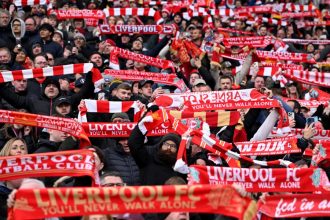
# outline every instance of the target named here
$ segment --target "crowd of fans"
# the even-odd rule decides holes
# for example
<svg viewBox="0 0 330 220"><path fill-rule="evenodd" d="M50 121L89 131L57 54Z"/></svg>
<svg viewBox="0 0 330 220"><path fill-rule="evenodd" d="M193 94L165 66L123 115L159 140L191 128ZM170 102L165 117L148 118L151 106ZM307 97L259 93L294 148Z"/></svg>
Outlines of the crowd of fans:
<svg viewBox="0 0 330 220"><path fill-rule="evenodd" d="M252 33L256 36L270 36L274 39L299 39L330 40L330 25L303 27L297 26L300 21L311 20L315 18L289 18L285 26L267 23L249 23L248 19L231 16L212 16L213 24L207 23L203 17L192 17L186 20L182 14L188 8L182 8L173 12L168 5L178 1L171 1L167 4L155 4L148 6L160 12L164 24L175 24L179 32L178 36L172 33L156 35L126 34L101 35L99 27L87 26L85 19L58 20L56 15L47 12L51 9L100 9L119 7L145 7L145 2L130 0L52 0L50 5L17 6L10 0L1 0L0 5L0 71L11 71L79 63L91 63L102 73L109 68L109 56L113 48L117 47L150 56L174 61L177 76L183 80L192 92L204 92L254 88L281 102L286 112L294 112L294 116L289 118L291 128L304 128L302 137L298 139L298 147L302 149L302 153L281 156L301 167L310 167L310 159L302 154L307 149L311 149L316 155L318 147L311 141L317 129L330 131L330 104L322 104L314 108L303 106L298 100L319 100L320 93L328 95L329 89L292 81L288 81L284 86L274 78L257 75L257 71L247 75L253 68L251 56L256 52L252 50L247 58L242 61L220 57L216 66L211 60L214 42L221 43L221 38L241 36L244 31ZM96 93L92 79L92 71L84 74L77 74L14 81L0 84L0 109L61 117L77 118L79 104L82 99L90 99L116 101L137 101L146 106L154 101L157 96L178 91L176 87L160 84L148 79L137 81L124 81L105 75L101 90ZM101 186L125 186L177 184L186 184L186 177L173 170L181 137L173 133L160 137L148 137L136 126L129 138L91 138L92 146L99 160L97 165L101 178ZM13 156L36 153L57 152L65 150L79 149L79 140L60 131L13 124L1 124L0 135L0 157ZM7 200L9 196L9 207L13 199L9 195L14 189L25 188L80 186L90 186L91 180L87 178L60 177L35 180L6 181L0 183L1 219L6 219ZM278 117L277 109L245 109L239 111L249 140L265 140L275 125ZM330 72L330 45L286 43L288 52L307 53L316 59L316 64L295 63L310 71ZM190 41L207 54L203 57L191 57L189 72L180 67L179 54L170 48L174 38L184 39ZM224 219L224 216L177 213L167 214L107 216L86 216L82 219ZM109 16L103 22L111 25L138 25L155 24L154 17L136 16ZM110 122L117 123L133 121L133 114L123 112L111 114L88 113L88 122ZM162 69L131 60L119 59L120 70L134 70L167 74L169 69ZM216 165L213 161L209 160L207 152L193 143L187 151L189 164ZM271 4L288 3L307 5L312 2L305 0L295 1L255 0L236 0L232 7L236 9L241 7ZM211 127L210 131L218 139L233 143L233 125L222 127ZM330 11L330 1L312 1L313 5L320 11L321 17ZM316 115L320 121L306 127L306 119ZM212 3L217 7L226 7L226 2L232 1L216 0ZM233 70L241 64L243 68L234 77ZM274 50L273 44L256 50ZM232 32L220 32L217 28L229 28ZM259 160L269 160L275 157L260 157ZM228 166L224 160L220 166ZM324 16L324 21L329 21L329 17ZM232 53L237 47L230 47ZM260 195L252 197L257 200Z"/></svg>

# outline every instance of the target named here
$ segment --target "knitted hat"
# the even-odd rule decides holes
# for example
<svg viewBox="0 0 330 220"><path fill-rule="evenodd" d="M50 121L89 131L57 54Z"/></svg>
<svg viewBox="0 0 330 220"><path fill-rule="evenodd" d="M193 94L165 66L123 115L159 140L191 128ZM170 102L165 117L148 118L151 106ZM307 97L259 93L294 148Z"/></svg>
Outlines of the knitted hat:
<svg viewBox="0 0 330 220"><path fill-rule="evenodd" d="M120 113L114 113L111 118L111 122L116 118L121 118L125 120L129 120L129 118L127 114L127 113L122 112Z"/></svg>
<svg viewBox="0 0 330 220"><path fill-rule="evenodd" d="M43 91L48 85L52 84L55 85L58 89L60 92L60 85L58 80L54 77L47 77L45 81L43 83Z"/></svg>
<svg viewBox="0 0 330 220"><path fill-rule="evenodd" d="M78 38L82 38L85 42L86 40L86 39L84 35L78 32L79 33L75 33L73 38L75 39Z"/></svg>
<svg viewBox="0 0 330 220"><path fill-rule="evenodd" d="M181 141L181 137L178 135L174 133L170 133L162 137L162 139L160 141L160 148L164 142L169 140L174 142L176 144L176 148L180 148L179 147Z"/></svg>

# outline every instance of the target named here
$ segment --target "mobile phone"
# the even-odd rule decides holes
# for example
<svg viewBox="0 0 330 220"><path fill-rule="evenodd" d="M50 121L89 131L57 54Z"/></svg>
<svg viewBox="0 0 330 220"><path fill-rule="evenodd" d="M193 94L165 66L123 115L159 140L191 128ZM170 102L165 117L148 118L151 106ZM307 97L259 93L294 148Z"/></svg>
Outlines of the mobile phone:
<svg viewBox="0 0 330 220"><path fill-rule="evenodd" d="M306 119L306 123L309 127L312 123L314 123L318 121L318 117L314 116L316 117L310 117Z"/></svg>
<svg viewBox="0 0 330 220"><path fill-rule="evenodd" d="M292 119L294 119L294 112L288 112L288 117Z"/></svg>

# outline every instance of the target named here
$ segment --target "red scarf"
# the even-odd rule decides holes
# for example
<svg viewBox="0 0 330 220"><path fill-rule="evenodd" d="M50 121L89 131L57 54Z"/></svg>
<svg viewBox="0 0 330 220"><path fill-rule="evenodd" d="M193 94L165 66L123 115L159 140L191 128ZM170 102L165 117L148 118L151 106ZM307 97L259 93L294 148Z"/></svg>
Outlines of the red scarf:
<svg viewBox="0 0 330 220"><path fill-rule="evenodd" d="M60 9L58 10L52 10L51 9L50 14L56 13L55 14L58 20L75 19L93 18L94 19L104 19L105 17L105 15L103 11L101 10L94 10L84 9L80 10L76 9L72 9L66 10Z"/></svg>
<svg viewBox="0 0 330 220"><path fill-rule="evenodd" d="M80 139L80 147L82 148L86 147L91 146L90 141L80 123L79 123L73 119L48 116L32 114L20 112L8 111L4 110L0 110L0 123L18 124L30 126L45 128L65 132L79 139Z"/></svg>
<svg viewBox="0 0 330 220"><path fill-rule="evenodd" d="M242 155L251 156L261 156L278 155L294 153L298 153L302 151L297 146L297 138L292 136L292 137L281 138L275 139L271 139L260 141L238 142L234 143L240 151L241 156Z"/></svg>
<svg viewBox="0 0 330 220"><path fill-rule="evenodd" d="M112 69L119 70L119 64L118 57L124 58L127 59L148 64L148 65L158 67L164 69L170 68L174 68L172 61L160 59L148 56L142 54L138 54L121 48L115 47L114 47L110 54L110 63L109 65Z"/></svg>
<svg viewBox="0 0 330 220"><path fill-rule="evenodd" d="M20 6L22 7L27 6L42 5L47 5L49 2L49 0L31 0L33 1L29 0L15 0L12 2L16 5L15 6L19 7Z"/></svg>
<svg viewBox="0 0 330 220"><path fill-rule="evenodd" d="M300 82L308 84L320 86L329 88L330 86L330 73L322 72L301 71L299 71L301 70L288 70L282 74L289 79Z"/></svg>
<svg viewBox="0 0 330 220"><path fill-rule="evenodd" d="M267 36L265 37L261 36L258 36L254 37L237 37L225 38L223 39L223 43L226 47L237 46L247 46L255 48L261 47L265 47L275 42L276 41L271 38L273 37Z"/></svg>
<svg viewBox="0 0 330 220"><path fill-rule="evenodd" d="M182 80L178 78L176 74L165 74L150 72L143 72L132 70L115 70L107 69L104 74L113 76L114 78L118 78L124 80L139 81L145 79L151 80L157 83L175 86L179 88L182 92L185 92L189 90L189 89Z"/></svg>
<svg viewBox="0 0 330 220"><path fill-rule="evenodd" d="M324 193L322 194L285 194L269 196L266 197L266 203L260 202L258 204L258 209L261 213L274 218L292 218L297 217L295 218L308 217L321 217L330 216L330 210L329 201L330 193Z"/></svg>
<svg viewBox="0 0 330 220"><path fill-rule="evenodd" d="M194 184L228 185L232 185L234 183L241 185L246 191L251 192L313 192L323 190L330 185L329 181L325 172L321 169L303 168L236 168L212 166L200 166L194 165L189 167L190 171L189 185Z"/></svg>
<svg viewBox="0 0 330 220"><path fill-rule="evenodd" d="M155 20L157 24L161 23L163 20L160 15L159 11L156 11L152 8L106 8L102 11L104 12L106 17L115 16L145 16L154 17Z"/></svg>
<svg viewBox="0 0 330 220"><path fill-rule="evenodd" d="M49 153L31 154L15 156L5 157L1 157L0 162L0 169L1 173L0 177L0 181L4 181L23 178L39 177L70 176L89 176L93 178L98 180L95 175L98 175L96 171L95 164L95 159L92 150L74 150L72 151L62 151Z"/></svg>
<svg viewBox="0 0 330 220"><path fill-rule="evenodd" d="M12 211L9 216L13 219L33 219L63 216L76 216L98 214L110 214L135 213L184 212L215 213L225 215L243 220L252 219L256 213L256 206L255 202L248 198L242 198L234 188L228 186L224 187L205 185L197 185L193 186L181 185L168 185L166 186L136 186L120 187L76 188L56 188L34 189L22 189L18 190L15 196L15 202Z"/></svg>
<svg viewBox="0 0 330 220"><path fill-rule="evenodd" d="M106 35L111 34L158 34L174 34L175 36L176 29L175 25L118 25L110 26L106 24L104 24L99 26L101 33L102 34Z"/></svg>

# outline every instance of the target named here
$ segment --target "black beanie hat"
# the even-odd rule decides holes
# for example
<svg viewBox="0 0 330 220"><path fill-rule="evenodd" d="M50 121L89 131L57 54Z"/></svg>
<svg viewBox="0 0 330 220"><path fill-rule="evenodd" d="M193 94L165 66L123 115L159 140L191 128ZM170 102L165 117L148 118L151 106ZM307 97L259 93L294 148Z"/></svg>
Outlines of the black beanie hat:
<svg viewBox="0 0 330 220"><path fill-rule="evenodd" d="M162 137L161 141L160 142L160 148L164 142L168 140L169 140L173 141L176 145L177 150L178 149L181 141L181 137L178 135L174 133L170 133Z"/></svg>
<svg viewBox="0 0 330 220"><path fill-rule="evenodd" d="M46 87L50 84L52 84L56 86L58 88L59 92L61 91L60 88L60 84L58 80L59 79L57 79L54 77L47 77L43 83L43 91L44 91Z"/></svg>

